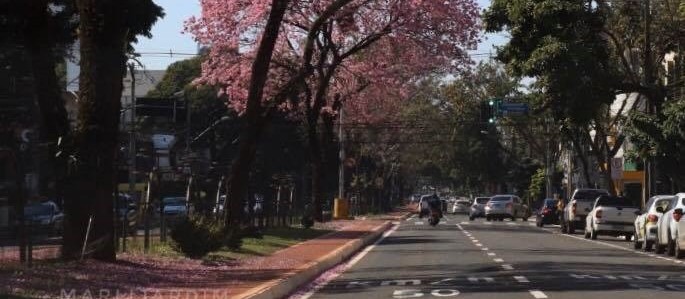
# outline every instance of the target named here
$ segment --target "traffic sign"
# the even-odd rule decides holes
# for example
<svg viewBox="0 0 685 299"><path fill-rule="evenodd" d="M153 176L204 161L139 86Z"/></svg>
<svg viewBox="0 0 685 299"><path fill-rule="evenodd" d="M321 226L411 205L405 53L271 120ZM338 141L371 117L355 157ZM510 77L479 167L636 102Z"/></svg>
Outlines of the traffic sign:
<svg viewBox="0 0 685 299"><path fill-rule="evenodd" d="M527 114L529 109L529 107L527 103L503 103L500 105L500 109L503 113L508 114Z"/></svg>

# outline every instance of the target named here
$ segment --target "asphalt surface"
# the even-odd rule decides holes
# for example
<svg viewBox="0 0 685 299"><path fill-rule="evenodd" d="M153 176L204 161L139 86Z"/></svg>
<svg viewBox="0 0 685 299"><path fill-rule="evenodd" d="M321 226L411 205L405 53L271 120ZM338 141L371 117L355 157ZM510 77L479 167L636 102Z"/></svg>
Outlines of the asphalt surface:
<svg viewBox="0 0 685 299"><path fill-rule="evenodd" d="M561 235L557 225L538 229L533 222L487 222L481 218L471 222L463 215L448 215L437 227L430 227L426 220L413 217L398 224L397 228L374 246L349 263L346 270L336 278L318 285L310 298L527 298L622 298L682 298L685 293L685 264L681 261L648 252L631 250L632 243L615 237L601 236L598 241L585 240L582 235Z"/></svg>

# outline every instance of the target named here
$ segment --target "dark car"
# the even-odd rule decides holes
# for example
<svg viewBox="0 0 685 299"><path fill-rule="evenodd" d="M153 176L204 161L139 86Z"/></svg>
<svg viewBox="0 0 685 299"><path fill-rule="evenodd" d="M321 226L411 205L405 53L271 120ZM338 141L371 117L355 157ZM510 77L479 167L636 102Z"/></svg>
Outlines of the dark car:
<svg viewBox="0 0 685 299"><path fill-rule="evenodd" d="M34 233L43 233L53 235L62 233L64 215L56 204L50 201L43 203L37 203L27 204L24 208L24 218L27 224Z"/></svg>
<svg viewBox="0 0 685 299"><path fill-rule="evenodd" d="M537 210L536 215L536 223L538 227L543 227L544 225L555 224L559 224L559 218L557 210L557 200L550 198L546 198L543 202L542 206Z"/></svg>

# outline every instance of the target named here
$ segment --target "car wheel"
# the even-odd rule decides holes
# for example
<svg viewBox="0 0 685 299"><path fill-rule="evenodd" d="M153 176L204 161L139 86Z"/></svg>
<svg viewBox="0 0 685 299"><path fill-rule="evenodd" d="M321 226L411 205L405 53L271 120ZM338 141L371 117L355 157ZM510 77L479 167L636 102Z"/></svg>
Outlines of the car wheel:
<svg viewBox="0 0 685 299"><path fill-rule="evenodd" d="M657 240L655 244L655 253L660 254L664 253L665 249L666 246L662 245L661 242L660 237L661 236L657 235Z"/></svg>
<svg viewBox="0 0 685 299"><path fill-rule="evenodd" d="M643 242L640 242L639 239L636 234L634 237L633 241L634 245L634 249L637 250L642 249Z"/></svg>
<svg viewBox="0 0 685 299"><path fill-rule="evenodd" d="M491 217L490 216L486 216L486 221L491 221Z"/></svg>
<svg viewBox="0 0 685 299"><path fill-rule="evenodd" d="M513 216L510 218L512 222L515 222L516 220L517 219Z"/></svg>
<svg viewBox="0 0 685 299"><path fill-rule="evenodd" d="M596 232L593 228L592 230L591 228L590 237L593 240L597 240L598 236L597 230Z"/></svg>
<svg viewBox="0 0 685 299"><path fill-rule="evenodd" d="M474 221L475 219L475 217L471 216L469 218L470 221Z"/></svg>
<svg viewBox="0 0 685 299"><path fill-rule="evenodd" d="M654 244L654 241L645 241L644 246L644 251L651 251Z"/></svg>
<svg viewBox="0 0 685 299"><path fill-rule="evenodd" d="M676 237L675 245L675 249L674 254L677 259L682 259L684 256L685 258L685 250L682 248L677 240L679 239L677 238Z"/></svg>
<svg viewBox="0 0 685 299"><path fill-rule="evenodd" d="M567 229L569 234L574 234L575 232L575 228L573 224L573 223L568 222L570 223L567 223Z"/></svg>
<svg viewBox="0 0 685 299"><path fill-rule="evenodd" d="M522 221L527 222L528 221L528 217L524 217L523 216Z"/></svg>
<svg viewBox="0 0 685 299"><path fill-rule="evenodd" d="M669 232L668 236L668 240L667 244L666 253L668 256L674 256L675 254L675 242L676 241L672 240L670 232Z"/></svg>
<svg viewBox="0 0 685 299"><path fill-rule="evenodd" d="M627 234L626 236L625 234L625 239L627 242L631 242L633 240L634 236L631 234ZM637 239L636 237L635 239Z"/></svg>

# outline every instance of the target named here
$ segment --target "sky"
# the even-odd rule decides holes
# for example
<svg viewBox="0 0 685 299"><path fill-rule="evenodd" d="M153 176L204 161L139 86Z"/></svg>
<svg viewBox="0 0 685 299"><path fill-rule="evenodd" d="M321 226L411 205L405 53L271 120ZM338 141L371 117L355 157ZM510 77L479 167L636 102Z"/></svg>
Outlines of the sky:
<svg viewBox="0 0 685 299"><path fill-rule="evenodd" d="M200 14L200 5L198 0L154 0L154 2L163 7L166 15L152 27L152 39L141 38L139 42L135 47L137 52L141 53L141 60L147 70L163 70L170 64L176 61L185 59L191 57L183 54L193 54L197 52L197 45L193 39L189 34L182 33L184 21L191 16ZM484 37L476 50L470 52L470 54L480 54L472 56L475 60L488 59L488 53L495 53L493 46L505 44L507 40L505 34L492 34ZM490 4L490 0L476 0L481 8L487 8Z"/></svg>

